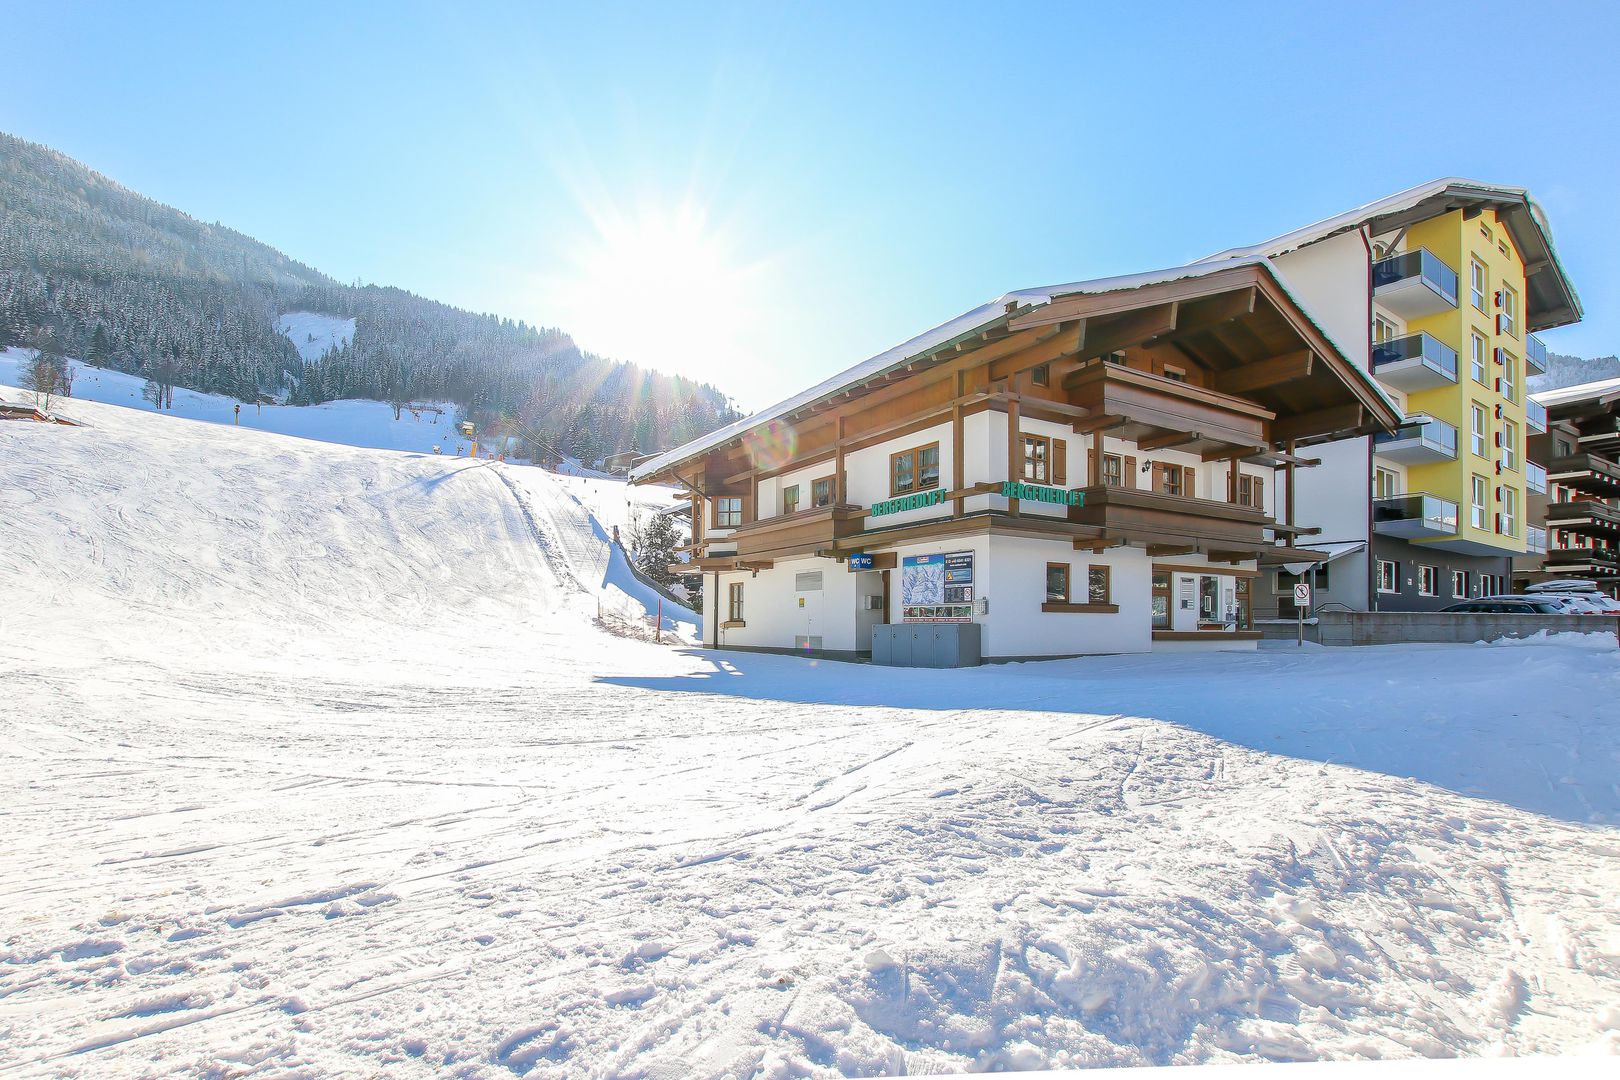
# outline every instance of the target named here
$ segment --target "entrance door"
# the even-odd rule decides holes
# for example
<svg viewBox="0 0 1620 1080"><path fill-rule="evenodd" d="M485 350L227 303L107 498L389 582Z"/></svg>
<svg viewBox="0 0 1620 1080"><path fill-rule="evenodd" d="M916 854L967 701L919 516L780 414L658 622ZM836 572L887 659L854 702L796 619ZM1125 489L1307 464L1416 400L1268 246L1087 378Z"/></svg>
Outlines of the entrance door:
<svg viewBox="0 0 1620 1080"><path fill-rule="evenodd" d="M823 646L824 623L823 600L823 571L797 572L795 580L797 627L795 646L802 650L820 650Z"/></svg>
<svg viewBox="0 0 1620 1080"><path fill-rule="evenodd" d="M1172 621L1172 629L1177 632L1189 632L1196 631L1199 617L1199 576L1189 574L1176 574L1174 578Z"/></svg>

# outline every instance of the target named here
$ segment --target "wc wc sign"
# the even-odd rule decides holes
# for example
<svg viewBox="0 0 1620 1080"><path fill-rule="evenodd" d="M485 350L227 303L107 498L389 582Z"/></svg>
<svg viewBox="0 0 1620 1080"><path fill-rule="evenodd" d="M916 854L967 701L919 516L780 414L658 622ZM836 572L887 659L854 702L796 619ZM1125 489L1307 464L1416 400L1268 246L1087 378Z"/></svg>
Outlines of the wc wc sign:
<svg viewBox="0 0 1620 1080"><path fill-rule="evenodd" d="M869 554L850 554L847 560L848 571L868 571L873 569L873 556Z"/></svg>

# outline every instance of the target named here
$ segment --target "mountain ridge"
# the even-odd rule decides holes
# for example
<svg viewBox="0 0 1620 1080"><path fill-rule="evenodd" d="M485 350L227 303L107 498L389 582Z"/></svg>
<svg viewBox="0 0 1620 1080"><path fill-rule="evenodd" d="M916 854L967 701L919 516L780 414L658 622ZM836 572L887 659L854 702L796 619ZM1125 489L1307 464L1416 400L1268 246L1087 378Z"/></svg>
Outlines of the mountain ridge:
<svg viewBox="0 0 1620 1080"><path fill-rule="evenodd" d="M458 308L392 286L345 284L236 229L206 222L149 198L51 148L0 132L0 299L0 345L35 345L161 384L255 400L310 404L341 398L450 401L486 429L510 432L587 459L626 449L650 450L684 441L726 423L737 415L722 392L712 386L582 351L564 330ZM354 335L310 361L276 325L279 317L297 311L356 321Z"/></svg>

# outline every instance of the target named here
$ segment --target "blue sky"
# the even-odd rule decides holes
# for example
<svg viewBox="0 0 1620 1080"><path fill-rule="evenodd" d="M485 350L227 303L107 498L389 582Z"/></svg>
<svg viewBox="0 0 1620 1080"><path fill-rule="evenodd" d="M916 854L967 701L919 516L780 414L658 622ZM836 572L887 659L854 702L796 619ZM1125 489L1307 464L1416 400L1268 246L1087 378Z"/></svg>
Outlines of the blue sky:
<svg viewBox="0 0 1620 1080"><path fill-rule="evenodd" d="M1292 228L1436 176L1456 174L1530 188L1544 206L1587 311L1586 323L1545 334L1553 350L1597 356L1620 349L1620 123L1615 120L1620 5L983 4L331 5L118 5L0 1L0 24L18 46L0 94L0 129L52 146L154 198L242 230L337 278L399 285L433 298L569 329L585 347L715 382L746 407L759 407L1009 289L1165 266Z"/></svg>

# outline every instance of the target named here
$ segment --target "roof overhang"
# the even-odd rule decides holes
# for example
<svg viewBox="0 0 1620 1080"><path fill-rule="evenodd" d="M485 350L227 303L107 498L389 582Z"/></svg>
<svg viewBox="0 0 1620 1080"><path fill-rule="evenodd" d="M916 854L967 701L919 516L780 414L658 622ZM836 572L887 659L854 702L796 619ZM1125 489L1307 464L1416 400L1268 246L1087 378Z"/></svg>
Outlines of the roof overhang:
<svg viewBox="0 0 1620 1080"><path fill-rule="evenodd" d="M1452 211L1491 207L1505 224L1525 264L1527 283L1526 309L1528 330L1535 332L1581 321L1581 302L1560 261L1545 213L1525 189L1486 184L1454 176L1429 182L1251 246L1232 249L1207 257L1210 262L1257 256L1274 257L1365 226L1373 236L1388 233Z"/></svg>
<svg viewBox="0 0 1620 1080"><path fill-rule="evenodd" d="M949 358L954 359L1029 327L1098 320L1098 325L1116 330L1129 314L1157 306L1190 303L1249 289L1298 349L1305 348L1320 362L1291 388L1279 383L1265 390L1282 412L1298 412L1289 399L1335 398L1336 415L1322 414L1316 427L1305 423L1297 440L1301 444L1395 427L1402 418L1392 399L1353 362L1288 287L1267 259L1259 256L1013 292L963 314L773 406L633 467L630 481L680 480L678 469L694 460L832 404L853 398ZM1223 349L1219 325L1201 329L1208 350ZM1139 342L1120 340L1120 347Z"/></svg>

